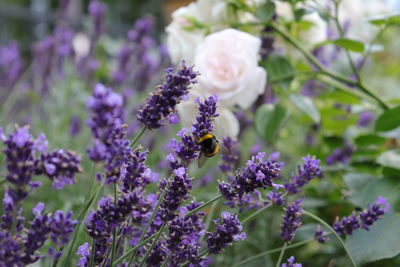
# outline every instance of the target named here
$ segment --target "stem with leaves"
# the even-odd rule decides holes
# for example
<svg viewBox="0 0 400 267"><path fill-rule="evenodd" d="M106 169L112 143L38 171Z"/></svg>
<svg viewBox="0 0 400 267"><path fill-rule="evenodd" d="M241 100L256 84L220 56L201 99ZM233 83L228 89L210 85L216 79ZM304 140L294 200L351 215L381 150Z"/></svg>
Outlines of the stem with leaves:
<svg viewBox="0 0 400 267"><path fill-rule="evenodd" d="M305 210L303 210L303 214L308 216L317 221L323 225L333 233L344 249L348 256L352 264L352 266L357 267L357 265L350 252L345 243L342 239L330 225L326 222L317 216Z"/></svg>

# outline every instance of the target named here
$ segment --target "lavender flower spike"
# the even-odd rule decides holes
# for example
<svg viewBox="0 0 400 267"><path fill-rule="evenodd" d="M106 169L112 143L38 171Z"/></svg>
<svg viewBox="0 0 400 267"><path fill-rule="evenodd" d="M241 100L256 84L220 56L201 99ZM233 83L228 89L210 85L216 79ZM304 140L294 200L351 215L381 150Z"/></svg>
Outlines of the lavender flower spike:
<svg viewBox="0 0 400 267"><path fill-rule="evenodd" d="M281 237L283 241L288 242L292 241L295 235L296 230L300 227L302 223L301 222L303 199L298 199L293 203L289 205L285 208L285 213L281 227Z"/></svg>
<svg viewBox="0 0 400 267"><path fill-rule="evenodd" d="M222 212L221 219L215 220L216 225L217 224L215 232L209 233L207 235L207 241L208 251L213 254L218 254L222 253L224 248L230 245L234 242L246 239L246 234L242 230L243 228L239 220L236 215L233 215L228 212Z"/></svg>
<svg viewBox="0 0 400 267"><path fill-rule="evenodd" d="M314 239L318 241L318 242L322 244L327 242L329 240L328 233L329 232L324 231L322 227L319 225L318 225L315 231L314 235Z"/></svg>
<svg viewBox="0 0 400 267"><path fill-rule="evenodd" d="M298 166L298 171L297 175L292 175L291 179L287 182L286 182L284 186L286 190L289 194L295 194L301 192L301 188L306 184L312 180L314 178L321 175L321 170L319 166L320 161L308 155L307 157L303 157L302 159L304 162L303 166Z"/></svg>
<svg viewBox="0 0 400 267"><path fill-rule="evenodd" d="M198 108L199 114L196 118L194 123L193 124L193 134L196 139L196 140L202 136L207 133L212 132L213 128L212 122L214 121L212 120L220 115L216 113L217 109L217 101L216 97L212 96L204 100L204 102L199 102L199 106Z"/></svg>
<svg viewBox="0 0 400 267"><path fill-rule="evenodd" d="M144 107L138 112L137 116L138 120L144 124L149 129L157 129L164 125L165 119L175 112L176 105L188 94L190 85L196 83L196 79L197 73L193 71L193 67L187 67L183 62L178 67L178 69L174 72L172 68L166 70L167 74L163 85L159 86L158 90L149 97Z"/></svg>
<svg viewBox="0 0 400 267"><path fill-rule="evenodd" d="M302 264L298 263L294 263L294 258L292 255L287 261L287 263L284 263L280 266L283 267L302 267Z"/></svg>

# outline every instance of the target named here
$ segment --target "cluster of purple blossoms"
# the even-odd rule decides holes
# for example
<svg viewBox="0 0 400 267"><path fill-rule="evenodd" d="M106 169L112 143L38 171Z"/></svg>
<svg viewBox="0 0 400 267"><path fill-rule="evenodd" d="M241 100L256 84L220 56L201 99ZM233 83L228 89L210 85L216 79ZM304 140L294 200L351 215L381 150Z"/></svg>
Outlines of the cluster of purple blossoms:
<svg viewBox="0 0 400 267"><path fill-rule="evenodd" d="M44 203L39 203L31 210L34 216L27 229L23 224L25 219L18 215L14 234L11 228L13 223L13 217L9 218L10 208L13 208L15 204L6 191L4 202L4 206L6 213L2 218L3 221L0 226L0 262L8 266L24 266L35 262L41 258L37 253L43 246L50 236L52 242L56 245L63 246L69 242L71 234L78 221L72 219L72 212L65 214L58 210L54 216L48 213L43 213L44 207ZM56 252L51 248L48 253L55 258L61 257L61 251Z"/></svg>
<svg viewBox="0 0 400 267"><path fill-rule="evenodd" d="M244 194L253 192L259 188L274 187L274 180L278 179L280 171L281 164L273 160L268 159L264 161L265 153L258 153L257 155L252 157L252 159L247 162L245 168L237 171L233 180L230 184L223 182L219 184L219 189L224 198L230 201L241 198Z"/></svg>
<svg viewBox="0 0 400 267"><path fill-rule="evenodd" d="M217 99L215 96L211 96L202 102L201 103L199 99L195 100L199 103L198 110L199 113L197 117L196 115L195 121L192 126L192 130L193 134L197 141L202 135L212 132L213 126L213 122L214 118L218 117L220 115L216 113L217 109Z"/></svg>
<svg viewBox="0 0 400 267"><path fill-rule="evenodd" d="M57 189L61 189L64 185L74 183L76 173L81 172L80 157L71 151L59 150L55 150L51 152L46 152L47 148L47 142L43 133L39 138L34 140L30 133L28 127L16 128L15 132L6 137L0 134L5 146L4 152L7 160L5 160L8 173L5 178L15 186L10 190L10 194L14 201L19 201L25 199L29 191L27 187L33 188L38 187L41 183L31 181L34 174L46 174L53 182L53 186ZM40 154L38 157L37 152Z"/></svg>
<svg viewBox="0 0 400 267"><path fill-rule="evenodd" d="M75 152L62 149L58 149L46 154L42 154L39 162L36 169L36 174L44 174L48 176L53 182L53 187L57 189L63 189L65 185L74 184L75 182L75 174L82 171L80 164L81 158Z"/></svg>
<svg viewBox="0 0 400 267"><path fill-rule="evenodd" d="M94 31L94 39L98 39L100 37L104 30L105 26L105 14L107 10L107 6L103 3L100 1L98 1L94 0L96 1L91 1L88 8L88 11L90 15L93 19Z"/></svg>
<svg viewBox="0 0 400 267"><path fill-rule="evenodd" d="M353 147L349 145L346 145L342 148L338 148L334 149L332 153L327 157L326 162L328 165L332 165L337 162L339 162L345 164L349 162L354 151Z"/></svg>
<svg viewBox="0 0 400 267"><path fill-rule="evenodd" d="M285 210L285 215L284 215L280 233L282 240L286 242L291 242L293 239L298 228L301 226L302 222L301 223L302 210L303 200L302 199L298 199L293 203L289 204L284 210Z"/></svg>
<svg viewBox="0 0 400 267"><path fill-rule="evenodd" d="M237 217L237 215L231 214L228 212L221 212L221 219L215 220L216 228L215 232L207 233L207 245L209 253L215 254L219 254L223 252L225 248L229 246L234 242L246 239L246 234L242 231L243 227Z"/></svg>
<svg viewBox="0 0 400 267"><path fill-rule="evenodd" d="M364 111L360 113L358 122L357 123L358 126L362 127L366 127L370 125L370 124L374 119L374 113L370 111Z"/></svg>
<svg viewBox="0 0 400 267"><path fill-rule="evenodd" d="M322 227L319 225L318 225L314 233L314 239L318 241L318 242L322 244L327 242L329 239L328 232L324 231Z"/></svg>
<svg viewBox="0 0 400 267"><path fill-rule="evenodd" d="M289 194L296 194L300 192L301 192L301 188L312 180L312 179L317 177L321 175L321 170L319 165L320 161L315 158L308 155L307 157L303 157L302 159L305 163L301 166L299 165L297 169L297 175L292 175L290 180L286 182L284 186L286 190Z"/></svg>
<svg viewBox="0 0 400 267"><path fill-rule="evenodd" d="M280 266L283 267L302 267L302 264L298 263L294 263L294 259L295 260L293 256L292 255L289 259L288 257L287 263L284 263Z"/></svg>
<svg viewBox="0 0 400 267"><path fill-rule="evenodd" d="M117 56L117 67L112 74L113 83L119 85L123 84L131 89L135 92L145 90L149 84L153 76L159 69L163 63L161 52L158 59L154 56L155 42L151 35L154 25L154 21L150 17L146 17L137 20L135 23L134 28L128 32L127 36L128 40L122 47Z"/></svg>
<svg viewBox="0 0 400 267"><path fill-rule="evenodd" d="M96 84L93 95L88 99L87 104L90 111L91 117L88 122L88 124L91 129L94 139L94 143L92 147L88 149L88 153L91 160L96 161L104 161L105 167L106 183L116 182L120 177L121 168L128 159L131 151L130 147L130 143L126 138L126 127L123 123L124 116L123 111L123 99L121 95L116 93L111 89L100 84Z"/></svg>
<svg viewBox="0 0 400 267"><path fill-rule="evenodd" d="M148 99L144 107L140 109L137 115L137 119L149 129L156 129L164 125L164 120L172 114L176 112L176 106L189 92L190 85L196 83L197 72L193 71L193 67L188 67L183 63L181 63L176 71L171 68L166 70L167 74L164 82Z"/></svg>
<svg viewBox="0 0 400 267"><path fill-rule="evenodd" d="M15 84L18 80L23 72L24 64L23 60L20 54L20 50L17 42L14 41L3 47L0 47L0 87L8 88L11 89Z"/></svg>
<svg viewBox="0 0 400 267"><path fill-rule="evenodd" d="M285 198L281 195L283 194L276 191L278 190L275 189L273 190L267 194L267 203L265 204L268 204L280 206L284 205L286 201L285 202Z"/></svg>
<svg viewBox="0 0 400 267"><path fill-rule="evenodd" d="M219 167L221 171L225 173L229 173L233 171L239 161L239 152L238 145L237 141L230 137L227 137L223 139L222 144L226 151L223 151L223 153L221 157L223 161L223 162Z"/></svg>
<svg viewBox="0 0 400 267"><path fill-rule="evenodd" d="M169 232L167 240L167 247L171 253L170 262L171 266L177 266L187 261L196 266L198 266L202 260L199 256L200 242L200 238L204 233L204 225L201 220L205 216L204 212L198 212L185 217L185 214L201 205L197 202L193 202L183 208L180 216L171 221L168 228Z"/></svg>
<svg viewBox="0 0 400 267"><path fill-rule="evenodd" d="M368 208L357 214L354 210L351 216L340 218L342 219L336 218L336 219L333 225L333 229L340 235L351 235L356 229L362 228L368 231L370 230L370 227L386 213L389 211L390 207L385 198L379 196L374 203L368 205Z"/></svg>
<svg viewBox="0 0 400 267"><path fill-rule="evenodd" d="M187 197L192 188L192 180L188 176L188 171L185 167L181 167L174 170L166 189L167 192L161 204L159 213L160 217L163 221L170 221L174 219L179 207Z"/></svg>

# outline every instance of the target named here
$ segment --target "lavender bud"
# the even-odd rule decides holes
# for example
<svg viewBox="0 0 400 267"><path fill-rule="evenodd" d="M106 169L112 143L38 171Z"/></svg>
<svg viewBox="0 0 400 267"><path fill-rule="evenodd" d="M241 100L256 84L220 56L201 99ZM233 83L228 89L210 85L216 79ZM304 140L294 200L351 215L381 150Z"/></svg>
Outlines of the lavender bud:
<svg viewBox="0 0 400 267"><path fill-rule="evenodd" d="M322 244L327 242L329 240L328 233L329 232L324 231L322 227L319 225L318 225L315 231L314 235L314 239L318 241L318 242Z"/></svg>
<svg viewBox="0 0 400 267"><path fill-rule="evenodd" d="M289 259L288 257L287 263L284 263L280 266L283 267L302 267L302 264L298 263L294 263L294 258L292 255Z"/></svg>
<svg viewBox="0 0 400 267"><path fill-rule="evenodd" d="M281 227L281 229L280 234L283 241L287 242L291 242L293 239L297 230L301 225L301 221L302 211L303 200L301 199L297 199L294 203L290 204L284 209L285 213Z"/></svg>

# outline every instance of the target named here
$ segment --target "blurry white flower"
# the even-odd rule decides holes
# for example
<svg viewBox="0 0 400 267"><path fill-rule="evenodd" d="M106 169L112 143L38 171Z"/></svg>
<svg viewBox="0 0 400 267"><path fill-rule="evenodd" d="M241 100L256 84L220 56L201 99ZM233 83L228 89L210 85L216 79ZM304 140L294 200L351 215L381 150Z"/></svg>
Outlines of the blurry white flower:
<svg viewBox="0 0 400 267"><path fill-rule="evenodd" d="M197 48L194 61L195 69L201 73L198 79L199 83L192 88L205 98L211 95L217 95L220 107L231 107L237 104L243 108L248 108L265 89L267 75L265 69L258 65L258 55L261 43L260 39L247 33L232 29L227 29L222 31L208 35L204 40Z"/></svg>
<svg viewBox="0 0 400 267"><path fill-rule="evenodd" d="M214 122L214 128L213 133L220 139L224 138L228 136L233 137L237 137L239 130L239 123L235 115L228 109L220 107L219 103L217 103L217 112L219 115ZM194 99L199 98L201 102L205 99L195 91L190 94L189 100L181 102L178 106L178 110L181 124L183 128L189 129L198 114L198 105Z"/></svg>
<svg viewBox="0 0 400 267"><path fill-rule="evenodd" d="M193 27L191 19L208 26L208 30L214 31L218 29L223 22L227 20L227 16L226 1L207 0L198 0L185 7L182 7L176 10L172 15L173 20L170 25L168 25L166 29L167 35L167 46L172 62L176 64L182 60L184 60L189 64L193 63L194 52L197 46L205 37L206 33L206 29L200 29Z"/></svg>
<svg viewBox="0 0 400 267"><path fill-rule="evenodd" d="M77 60L85 57L89 54L90 50L90 38L85 34L81 32L77 32L79 33L76 33L74 37L73 36L72 44L75 54Z"/></svg>

